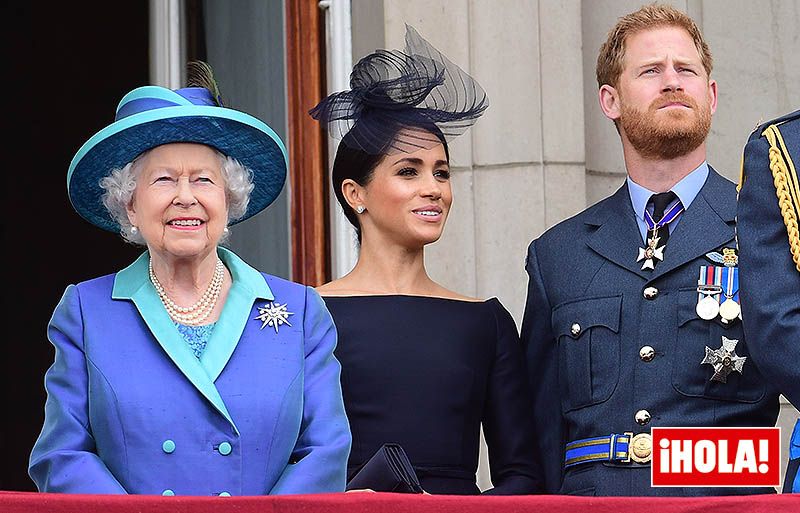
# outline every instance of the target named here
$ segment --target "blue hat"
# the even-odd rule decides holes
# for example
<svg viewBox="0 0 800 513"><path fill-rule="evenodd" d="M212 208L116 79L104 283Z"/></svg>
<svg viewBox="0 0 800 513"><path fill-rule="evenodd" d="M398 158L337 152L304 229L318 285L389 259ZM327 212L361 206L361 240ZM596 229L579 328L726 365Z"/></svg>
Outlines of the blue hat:
<svg viewBox="0 0 800 513"><path fill-rule="evenodd" d="M125 166L143 152L164 144L181 142L205 144L238 161L252 171L254 186L246 214L233 222L238 222L257 214L273 202L283 188L288 166L286 149L277 134L267 125L249 114L219 106L209 90L203 87L190 87L174 90L156 86L138 87L125 95L117 107L115 121L91 137L77 152L71 162L67 177L68 194L73 207L84 218L96 226L114 232L119 231L119 226L110 216L101 199L104 192L99 183L111 170Z"/></svg>

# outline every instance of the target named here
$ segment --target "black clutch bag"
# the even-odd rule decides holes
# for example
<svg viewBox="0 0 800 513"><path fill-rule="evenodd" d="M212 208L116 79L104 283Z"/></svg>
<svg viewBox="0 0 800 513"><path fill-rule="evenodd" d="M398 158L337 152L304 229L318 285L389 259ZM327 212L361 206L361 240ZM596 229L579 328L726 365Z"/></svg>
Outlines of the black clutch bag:
<svg viewBox="0 0 800 513"><path fill-rule="evenodd" d="M412 493L424 493L419 480L404 450L399 444L387 443L382 446L358 471L347 484L346 490L363 489L369 489L379 492Z"/></svg>

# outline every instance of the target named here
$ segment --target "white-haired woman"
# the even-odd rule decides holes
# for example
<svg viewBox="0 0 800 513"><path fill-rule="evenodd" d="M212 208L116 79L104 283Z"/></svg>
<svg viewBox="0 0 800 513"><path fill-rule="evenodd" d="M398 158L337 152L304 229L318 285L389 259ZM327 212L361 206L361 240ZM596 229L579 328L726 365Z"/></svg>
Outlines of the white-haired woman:
<svg viewBox="0 0 800 513"><path fill-rule="evenodd" d="M220 246L230 225L254 215L270 205L283 187L286 170L285 148L272 129L254 117L221 106L207 66L196 66L207 75L189 80L197 86L174 90L151 86L135 89L122 99L114 122L87 141L74 157L68 173L68 193L77 213L96 226L121 233L127 241L147 247L139 258L122 271L67 287L47 330L56 358L45 377L47 397L44 426L31 454L29 473L41 491L69 493L118 493L221 496L326 492L343 491L351 439L339 385L340 366L333 354L337 334L324 303L313 289L256 271L231 251Z"/></svg>

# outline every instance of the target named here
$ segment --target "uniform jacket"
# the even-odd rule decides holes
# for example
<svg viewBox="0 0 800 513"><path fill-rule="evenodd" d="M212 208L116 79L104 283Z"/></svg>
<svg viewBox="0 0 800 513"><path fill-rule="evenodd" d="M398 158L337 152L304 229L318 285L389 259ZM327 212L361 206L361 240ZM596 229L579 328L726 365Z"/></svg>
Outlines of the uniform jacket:
<svg viewBox="0 0 800 513"><path fill-rule="evenodd" d="M48 326L48 336L56 351L54 362L45 375L47 395L44 426L31 454L29 472L40 491L75 493L116 493L182 495L260 495L343 491L351 439L339 385L340 366L333 354L337 336L332 320L320 297L313 289L255 271L227 249L218 250L234 279L224 308L201 359L196 358L162 306L148 276L148 252L120 272L68 287ZM288 323L275 328L257 319L259 308L273 301L286 306Z"/></svg>
<svg viewBox="0 0 800 513"><path fill-rule="evenodd" d="M767 385L751 359L739 320L724 325L719 318L705 322L695 312L700 265L715 265L706 254L735 246L734 235L736 186L710 168L708 178L670 236L663 259L653 270L642 270L636 259L642 243L626 184L612 196L548 230L530 244L526 264L529 277L528 297L522 325L522 339L526 352L536 415L536 430L549 493L596 495L647 495L761 493L763 489L651 488L649 464L600 462L579 464L564 472L564 455L566 442L618 433L648 433L652 426L773 426L778 413L777 394ZM720 349L723 336L738 340L737 355L748 357L741 375L732 372L725 384L710 380L713 367L701 364L707 347ZM652 419L641 426L635 419L636 413L646 409ZM656 354L649 362L639 355L645 345L653 348Z"/></svg>
<svg viewBox="0 0 800 513"><path fill-rule="evenodd" d="M790 252L789 239L777 198L773 175L770 169L770 143L762 133L766 127L777 123L783 139L783 147L787 149L795 168L795 177L800 167L800 110L759 126L750 137L744 152L743 174L738 206L738 241L740 249L740 278L744 326L754 358L765 373L796 408L800 408L800 317L800 274Z"/></svg>
<svg viewBox="0 0 800 513"><path fill-rule="evenodd" d="M800 110L761 124L751 135L745 147L737 211L737 236L740 249L740 277L743 314L743 325L754 359L778 389L800 410L800 289L800 264L794 262L790 249L789 235L778 198L775 177L770 166L778 161L775 157L779 155L786 164L788 179L784 179L788 189L800 192L798 178L800 167ZM789 461L784 481L784 492L800 492L800 420L795 425L789 448ZM783 207L790 218L793 214L795 222L800 220L800 194L795 192L793 201ZM766 128L776 124L780 134L780 141L776 137L774 153L770 153L771 144L764 132Z"/></svg>

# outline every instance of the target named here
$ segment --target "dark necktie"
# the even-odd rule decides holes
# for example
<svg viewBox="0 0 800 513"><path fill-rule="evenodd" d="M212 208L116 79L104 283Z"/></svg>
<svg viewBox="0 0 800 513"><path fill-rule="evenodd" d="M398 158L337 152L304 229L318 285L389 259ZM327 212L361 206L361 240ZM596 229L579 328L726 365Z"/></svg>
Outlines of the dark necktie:
<svg viewBox="0 0 800 513"><path fill-rule="evenodd" d="M677 198L676 193L669 191L664 193L660 193L652 195L649 201L653 206L653 213L652 217L654 222L657 223L664 217L666 207ZM670 234L669 225L666 225L659 228L658 233L660 240L658 246L663 246L667 243Z"/></svg>

